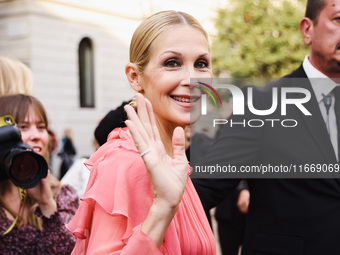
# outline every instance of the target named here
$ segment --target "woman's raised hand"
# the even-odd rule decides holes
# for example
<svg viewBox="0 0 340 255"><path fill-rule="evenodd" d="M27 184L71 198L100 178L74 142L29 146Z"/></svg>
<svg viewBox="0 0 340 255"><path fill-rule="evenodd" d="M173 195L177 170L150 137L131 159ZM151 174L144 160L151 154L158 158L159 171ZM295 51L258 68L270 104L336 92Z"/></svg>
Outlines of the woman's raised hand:
<svg viewBox="0 0 340 255"><path fill-rule="evenodd" d="M181 200L186 185L188 173L188 162L185 153L185 140L183 128L179 127L175 128L172 138L172 157L168 155L160 135L156 122L151 103L141 94L136 95L138 115L130 105L124 106L129 119L125 122L143 159L147 168L149 177L151 181L154 194L154 204L158 207L163 207L176 210ZM146 153L142 155L145 151Z"/></svg>

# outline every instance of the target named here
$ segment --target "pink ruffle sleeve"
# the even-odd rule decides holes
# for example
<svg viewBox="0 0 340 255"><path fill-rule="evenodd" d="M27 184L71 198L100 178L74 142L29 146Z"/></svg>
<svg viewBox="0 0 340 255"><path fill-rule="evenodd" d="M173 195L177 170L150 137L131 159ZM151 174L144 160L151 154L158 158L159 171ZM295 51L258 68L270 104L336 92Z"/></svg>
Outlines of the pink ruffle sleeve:
<svg viewBox="0 0 340 255"><path fill-rule="evenodd" d="M147 175L144 164L137 151L133 141L124 130L119 129L112 132L107 143L103 146L86 161L85 164L91 172L87 187L80 206L72 221L66 227L76 236L77 240L76 245L72 254L95 254L86 249L95 250L95 247L101 247L106 243L102 241L109 235L112 240L119 240L123 248L120 252L113 249L119 248L116 243L108 243L106 251L99 254L124 254L123 250L128 251L130 255L133 249L139 254L142 250L146 252L145 254L161 254L159 249L155 245L151 239L140 230L140 225L145 219L153 200L153 196L150 181ZM101 219L107 219L108 216L114 219L111 226ZM93 234L98 243L93 243L91 239Z"/></svg>
<svg viewBox="0 0 340 255"><path fill-rule="evenodd" d="M186 223L174 218L167 230L164 241L160 249L157 248L152 239L141 231L141 225L146 218L153 201L153 194L151 184L143 161L138 152L132 139L128 135L124 129L115 129L109 136L108 142L101 147L85 163L91 172L85 193L77 213L67 227L76 237L77 241L72 254L171 254L175 255L182 254L180 233L187 230ZM199 222L194 224L205 230L202 236L208 236L208 246L214 246L214 239L209 225L197 195L189 178L190 185L186 185L192 190L184 197L190 200L190 207L196 208L188 212L185 205L181 202L179 212L190 218L190 214L194 213ZM208 254L215 254L215 247L211 247ZM194 201L187 195L194 191Z"/></svg>

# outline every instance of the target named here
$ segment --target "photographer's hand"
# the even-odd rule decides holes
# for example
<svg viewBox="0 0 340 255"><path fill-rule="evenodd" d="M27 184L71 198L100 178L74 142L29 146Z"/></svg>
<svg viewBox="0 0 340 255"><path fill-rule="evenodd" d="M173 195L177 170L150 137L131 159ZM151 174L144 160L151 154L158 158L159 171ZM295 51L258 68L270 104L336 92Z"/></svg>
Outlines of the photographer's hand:
<svg viewBox="0 0 340 255"><path fill-rule="evenodd" d="M30 189L27 189L27 193L31 198L35 199L38 203L42 214L47 217L51 216L53 213L57 211L57 206L56 202L53 198L53 193L50 185L48 180L50 173L51 172L49 172L47 177L43 179L40 180L38 184L34 187Z"/></svg>

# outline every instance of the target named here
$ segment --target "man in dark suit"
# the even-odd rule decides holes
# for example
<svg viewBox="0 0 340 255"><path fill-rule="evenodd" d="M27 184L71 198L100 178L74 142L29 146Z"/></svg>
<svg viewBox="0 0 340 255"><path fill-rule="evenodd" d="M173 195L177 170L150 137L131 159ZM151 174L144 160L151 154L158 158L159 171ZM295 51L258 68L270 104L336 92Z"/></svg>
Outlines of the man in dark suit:
<svg viewBox="0 0 340 255"><path fill-rule="evenodd" d="M288 128L275 121L275 127L267 124L260 128L254 128L247 125L243 127L233 127L225 125L204 160L204 165L224 165L247 166L295 166L297 171L311 169L313 164L324 164L327 173L321 173L320 178L312 178L311 171L303 173L302 178L294 178L294 172L287 178L276 178L275 173L271 179L259 176L247 180L251 196L243 245L242 254L247 255L266 254L307 255L340 254L340 183L337 171L330 171L338 168L338 135L335 108L336 100L335 96L336 78L340 78L340 0L308 0L306 14L299 25L306 44L310 45L310 53L299 68L289 75L261 89L253 88L253 104L256 109L269 109L272 104L272 88L277 88L279 92L284 88L300 87L311 92L311 99L302 106L312 114L307 115L294 105L288 105L286 115L282 114L280 107L270 116L257 116L248 111L243 115L233 115L229 118L236 122L252 119L292 119L296 121L297 126ZM215 206L235 188L240 179L193 179L205 210ZM290 93L290 98L301 98L301 93ZM323 78L327 80L326 85L321 85L318 78Z"/></svg>

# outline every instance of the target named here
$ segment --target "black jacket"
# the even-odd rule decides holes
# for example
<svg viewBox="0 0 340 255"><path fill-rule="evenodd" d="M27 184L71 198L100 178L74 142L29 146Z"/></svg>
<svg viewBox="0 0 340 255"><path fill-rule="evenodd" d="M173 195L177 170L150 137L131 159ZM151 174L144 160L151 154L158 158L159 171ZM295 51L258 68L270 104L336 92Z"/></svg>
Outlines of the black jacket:
<svg viewBox="0 0 340 255"><path fill-rule="evenodd" d="M338 178L307 178L303 179L293 178L280 178L266 179L252 178L247 180L251 196L244 243L242 254L274 254L301 255L340 254L339 242L340 238L340 183ZM323 119L313 91L308 80L287 86L303 87L311 91L312 97L305 106L312 114L312 116L306 116L295 106L288 106L286 119L295 119L299 124L293 128L284 128L280 125L276 128L267 127L259 128L231 128L227 125L222 129L213 146L202 162L207 165L219 163L225 165L230 164L239 166L244 165L299 165L315 163L334 165L338 163ZM238 184L239 179L222 179L193 179L194 183L203 205L207 209L215 206L225 198ZM276 82L267 85L265 89L254 90L254 104L259 108L267 109L271 104L273 87L281 88L284 84L281 79ZM307 78L301 65L297 70L283 78ZM282 119L279 108L270 118Z"/></svg>

